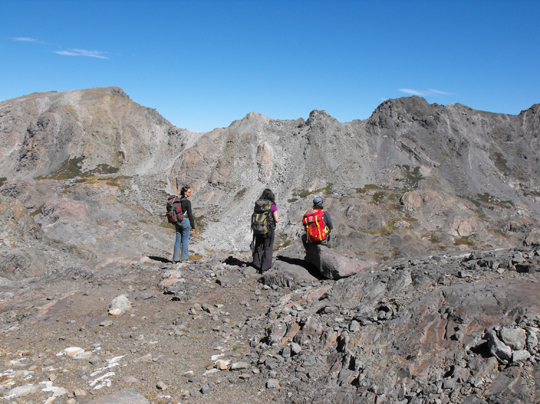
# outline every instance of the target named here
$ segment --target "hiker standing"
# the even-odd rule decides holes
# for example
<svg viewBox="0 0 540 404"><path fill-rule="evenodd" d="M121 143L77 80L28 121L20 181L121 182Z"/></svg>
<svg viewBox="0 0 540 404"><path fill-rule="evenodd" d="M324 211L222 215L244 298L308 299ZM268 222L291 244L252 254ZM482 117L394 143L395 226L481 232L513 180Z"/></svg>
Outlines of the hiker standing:
<svg viewBox="0 0 540 404"><path fill-rule="evenodd" d="M313 200L313 208L307 211L304 216L303 221L306 233L302 235L302 241L305 249L307 250L307 243L323 243L330 247L330 234L333 229L333 225L330 214L323 210L323 201L321 197L315 197Z"/></svg>
<svg viewBox="0 0 540 404"><path fill-rule="evenodd" d="M270 269L272 265L273 248L275 236L275 228L279 219L274 193L269 189L265 189L260 197L255 204L255 211L252 216L252 228L254 236L252 251L253 251L253 261L252 265L262 273Z"/></svg>
<svg viewBox="0 0 540 404"><path fill-rule="evenodd" d="M183 219L180 223L175 224L176 236L173 257L173 262L187 261L189 258L189 252L188 248L190 232L195 230L195 224L192 212L191 202L188 198L192 195L192 191L191 187L186 185L181 190L181 202L180 202ZM180 258L180 253L181 255L181 261Z"/></svg>

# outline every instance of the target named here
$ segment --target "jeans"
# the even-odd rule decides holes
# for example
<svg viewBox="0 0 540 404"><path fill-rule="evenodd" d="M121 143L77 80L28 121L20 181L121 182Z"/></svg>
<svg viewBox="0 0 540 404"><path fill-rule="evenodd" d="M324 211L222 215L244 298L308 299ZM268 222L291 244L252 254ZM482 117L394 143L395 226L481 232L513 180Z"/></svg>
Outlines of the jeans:
<svg viewBox="0 0 540 404"><path fill-rule="evenodd" d="M182 261L188 261L189 257L188 245L190 233L191 228L189 218L185 217L179 225L176 225L176 239L174 247L173 261L179 261L181 251L181 257Z"/></svg>

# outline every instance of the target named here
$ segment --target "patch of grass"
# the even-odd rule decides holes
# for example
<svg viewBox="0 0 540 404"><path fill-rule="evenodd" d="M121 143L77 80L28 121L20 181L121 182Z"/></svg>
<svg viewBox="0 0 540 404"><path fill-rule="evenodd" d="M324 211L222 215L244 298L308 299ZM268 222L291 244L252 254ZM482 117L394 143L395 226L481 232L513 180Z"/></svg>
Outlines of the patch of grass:
<svg viewBox="0 0 540 404"><path fill-rule="evenodd" d="M84 156L72 159L68 159L62 163L58 170L46 176L40 176L35 178L39 180L45 179L62 180L72 179L78 177L89 177L97 175L107 175L117 173L120 169L106 164L99 164L95 169L85 172L82 171L82 164L84 160Z"/></svg>
<svg viewBox="0 0 540 404"><path fill-rule="evenodd" d="M236 345L233 347L233 351L237 351L241 349L244 349L244 347L240 345Z"/></svg>
<svg viewBox="0 0 540 404"><path fill-rule="evenodd" d="M237 193L234 198L234 201L238 201L242 199L245 195L248 189L246 188L244 188L237 192Z"/></svg>
<svg viewBox="0 0 540 404"><path fill-rule="evenodd" d="M495 152L489 156L491 160L493 160L496 168L505 175L507 176L511 174L511 170L510 169L507 165L507 161L500 152Z"/></svg>
<svg viewBox="0 0 540 404"><path fill-rule="evenodd" d="M46 177L42 177L42 176L35 178L39 180L44 179L65 180L74 178L82 175L82 170L81 170L84 159L83 157L77 157L79 158L69 159L63 162L58 170Z"/></svg>
<svg viewBox="0 0 540 404"><path fill-rule="evenodd" d="M277 239L275 242L275 249L277 250L281 248L283 248L287 246L291 243L291 241L287 236L286 234L280 233L277 235Z"/></svg>
<svg viewBox="0 0 540 404"><path fill-rule="evenodd" d="M380 192L376 192L373 194L371 203L377 205L378 205L383 202L383 201L385 197L385 192L378 191Z"/></svg>
<svg viewBox="0 0 540 404"><path fill-rule="evenodd" d="M474 242L467 237L461 237L461 238L454 240L454 245L468 245L466 246L472 247L474 246Z"/></svg>
<svg viewBox="0 0 540 404"><path fill-rule="evenodd" d="M486 203L499 206L507 209L514 208L515 206L513 202L509 200L505 201L499 199L487 193L483 193L485 194L477 194L478 199L483 202Z"/></svg>
<svg viewBox="0 0 540 404"><path fill-rule="evenodd" d="M382 187L375 184L367 184L362 188L355 188L356 193L360 195L363 194L364 194L369 191L381 191L387 189L384 187Z"/></svg>
<svg viewBox="0 0 540 404"><path fill-rule="evenodd" d="M438 237L432 234L428 237L428 239L431 243L436 244L440 243L441 241Z"/></svg>
<svg viewBox="0 0 540 404"><path fill-rule="evenodd" d="M38 209L30 213L29 216L33 217L38 215L42 213L42 209L44 205L43 203L42 205L38 207Z"/></svg>
<svg viewBox="0 0 540 404"><path fill-rule="evenodd" d="M397 165L397 167L401 169L404 176L403 180L405 190L409 190L417 188L420 181L424 178L420 171L420 167L416 167L412 168L408 165Z"/></svg>
<svg viewBox="0 0 540 404"><path fill-rule="evenodd" d="M289 203L293 203L299 200L297 198L293 198L286 201Z"/></svg>
<svg viewBox="0 0 540 404"><path fill-rule="evenodd" d="M99 164L96 168L88 172L85 172L84 175L97 175L114 174L118 172L119 168L111 166L107 164Z"/></svg>
<svg viewBox="0 0 540 404"><path fill-rule="evenodd" d="M333 192L333 185L332 183L328 183L326 187L323 190L325 195L328 196L332 194Z"/></svg>
<svg viewBox="0 0 540 404"><path fill-rule="evenodd" d="M296 197L305 198L310 195L318 193L321 193L327 196L331 195L333 192L333 185L332 183L328 183L324 188L317 189L312 191L306 190L301 190L293 189L292 197Z"/></svg>

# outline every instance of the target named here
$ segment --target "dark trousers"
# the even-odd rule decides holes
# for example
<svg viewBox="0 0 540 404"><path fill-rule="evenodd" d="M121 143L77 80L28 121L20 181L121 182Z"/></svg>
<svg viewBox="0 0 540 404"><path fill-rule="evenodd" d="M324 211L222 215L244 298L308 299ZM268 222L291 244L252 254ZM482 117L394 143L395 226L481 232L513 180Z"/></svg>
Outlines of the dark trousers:
<svg viewBox="0 0 540 404"><path fill-rule="evenodd" d="M302 243L305 250L307 251L308 245L311 244L320 244L325 245L329 248L331 248L332 247L330 239L331 239L331 237L330 233L327 234L327 238L324 241L316 243L308 243L307 240L307 234L304 233L301 237Z"/></svg>
<svg viewBox="0 0 540 404"><path fill-rule="evenodd" d="M272 267L272 261L273 249L275 234L275 230L271 229L267 236L255 236L255 246L253 252L253 266L261 271L259 272L264 272L268 270Z"/></svg>

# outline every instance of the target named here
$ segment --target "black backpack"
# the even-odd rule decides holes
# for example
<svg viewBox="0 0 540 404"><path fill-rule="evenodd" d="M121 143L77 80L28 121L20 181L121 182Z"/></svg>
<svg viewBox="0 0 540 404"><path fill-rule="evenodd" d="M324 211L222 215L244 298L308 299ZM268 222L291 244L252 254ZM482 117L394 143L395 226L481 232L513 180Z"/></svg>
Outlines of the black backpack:
<svg viewBox="0 0 540 404"><path fill-rule="evenodd" d="M177 196L172 196L168 198L166 207L167 211L166 215L169 223L174 224L179 224L184 218L182 214L181 205L181 201L184 199Z"/></svg>
<svg viewBox="0 0 540 404"><path fill-rule="evenodd" d="M268 200L262 199L256 201L253 214L251 220L251 228L255 236L263 236L267 235L269 231L273 228L273 221L271 218L271 210L272 202Z"/></svg>

